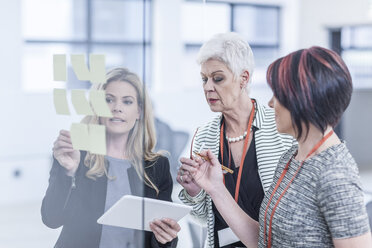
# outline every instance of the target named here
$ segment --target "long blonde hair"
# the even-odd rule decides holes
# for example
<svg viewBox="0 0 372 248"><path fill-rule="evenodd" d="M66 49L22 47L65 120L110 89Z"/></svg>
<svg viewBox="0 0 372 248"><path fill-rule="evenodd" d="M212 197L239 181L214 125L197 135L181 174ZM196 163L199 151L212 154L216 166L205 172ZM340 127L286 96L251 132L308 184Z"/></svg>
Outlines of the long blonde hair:
<svg viewBox="0 0 372 248"><path fill-rule="evenodd" d="M124 82L128 83L134 87L137 93L137 103L141 112L140 120L136 121L135 125L129 133L126 148L126 155L140 178L144 180L145 184L154 189L159 195L159 189L152 181L144 170L145 161L155 162L156 160L161 154L153 152L153 150L156 144L156 136L154 124L154 120L151 101L145 88L137 75L124 68L115 68L108 72L106 83L93 85L92 89L99 90L105 90L108 84L112 82ZM88 151L83 164L89 168L86 174L87 178L95 179L104 175L108 176L106 163L103 155L92 154ZM93 115L95 116L86 116L82 121L82 123L91 124L100 124L99 116ZM151 166L155 163L152 163L148 166Z"/></svg>

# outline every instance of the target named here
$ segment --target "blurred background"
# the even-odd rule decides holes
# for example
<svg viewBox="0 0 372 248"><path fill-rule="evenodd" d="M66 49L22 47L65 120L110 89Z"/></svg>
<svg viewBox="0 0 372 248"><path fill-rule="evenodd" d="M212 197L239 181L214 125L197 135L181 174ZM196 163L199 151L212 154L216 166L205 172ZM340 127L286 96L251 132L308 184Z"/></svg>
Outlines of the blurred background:
<svg viewBox="0 0 372 248"><path fill-rule="evenodd" d="M179 156L188 156L191 139L196 128L209 120L213 115L204 99L198 65L195 61L198 50L203 42L216 33L234 31L246 38L253 50L256 62L251 89L251 96L266 104L272 93L266 84L265 73L268 65L275 59L298 49L318 45L330 48L341 54L349 68L353 77L354 89L352 100L337 129L338 134L346 141L359 166L367 203L371 200L372 184L372 0L239 0L224 1L154 0L0 0L0 85L0 111L2 118L0 137L0 247L53 247L60 231L47 228L42 224L40 214L41 201L47 188L52 156L52 145L60 129L69 129L72 122L78 122L82 116L59 116L54 112L52 88L89 89L90 83L77 80L69 61L69 54L105 54L107 69L119 66L127 67L142 77L150 92L155 110L158 139L158 149L170 150L171 171L175 176ZM182 229L178 247L202 247L205 231L193 222L189 216L181 221ZM52 54L68 54L68 82L53 82ZM178 201L177 197L180 187L175 183L173 201Z"/></svg>

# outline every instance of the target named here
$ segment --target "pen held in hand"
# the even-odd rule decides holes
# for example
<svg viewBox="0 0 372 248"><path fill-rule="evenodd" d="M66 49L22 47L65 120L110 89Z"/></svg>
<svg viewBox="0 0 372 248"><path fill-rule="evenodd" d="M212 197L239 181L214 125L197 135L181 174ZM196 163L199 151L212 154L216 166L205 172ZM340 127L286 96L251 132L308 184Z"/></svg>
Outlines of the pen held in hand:
<svg viewBox="0 0 372 248"><path fill-rule="evenodd" d="M203 155L197 152L193 152L198 156L199 156L203 159L209 162L211 162L209 158L209 157ZM227 167L223 165L221 165L222 169L227 172L233 174L234 171Z"/></svg>

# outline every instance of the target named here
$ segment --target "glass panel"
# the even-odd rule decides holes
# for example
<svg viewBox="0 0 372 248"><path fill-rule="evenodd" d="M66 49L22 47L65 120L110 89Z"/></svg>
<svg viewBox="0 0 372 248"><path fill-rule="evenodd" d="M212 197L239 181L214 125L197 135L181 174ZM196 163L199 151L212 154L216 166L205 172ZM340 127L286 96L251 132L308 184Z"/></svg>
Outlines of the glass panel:
<svg viewBox="0 0 372 248"><path fill-rule="evenodd" d="M229 5L225 4L213 4L209 3L205 5L200 3L186 2L182 4L181 15L181 36L183 41L187 43L202 43L206 39L210 38L213 34L227 32L230 30L230 10Z"/></svg>
<svg viewBox="0 0 372 248"><path fill-rule="evenodd" d="M92 30L93 39L97 40L126 41L132 41L139 42L143 40L143 1L132 1L102 0L93 1L93 11L92 15L93 19ZM150 24L151 16L150 7L150 2L146 2L146 37L148 41L150 37Z"/></svg>
<svg viewBox="0 0 372 248"><path fill-rule="evenodd" d="M183 83L183 87L193 89L201 89L203 84L201 79L200 72L200 67L196 61L199 50L201 46L202 45L196 45L194 46L185 46L183 60L182 64L184 69L181 71L183 74L182 79L181 77Z"/></svg>
<svg viewBox="0 0 372 248"><path fill-rule="evenodd" d="M238 6L233 7L233 24L234 22L233 30L241 34L245 37L247 41L251 43L268 44L278 44L279 30L278 31L279 9L277 8L260 7L250 6Z"/></svg>
<svg viewBox="0 0 372 248"><path fill-rule="evenodd" d="M93 53L102 54L106 54L106 65L107 71L115 67L124 67L135 73L143 80L143 71L144 67L143 60L143 49L142 45L129 45L115 46L97 45L93 47ZM151 72L150 69L151 57L150 50L150 46L146 46L146 74L144 82L145 82L147 87L150 87L151 84L150 79Z"/></svg>
<svg viewBox="0 0 372 248"><path fill-rule="evenodd" d="M86 38L86 34L85 30L86 26L86 11L85 0L22 0L22 19L23 35L25 39L68 39L81 40Z"/></svg>
<svg viewBox="0 0 372 248"><path fill-rule="evenodd" d="M77 46L54 44L44 45L46 44L31 44L33 45L28 45L24 48L24 52L22 70L22 76L23 90L30 92L47 92L55 88L66 86L66 88L89 88L90 84L89 82L79 81L76 77L71 67L69 54L78 54L85 53L85 48L82 46ZM67 54L67 59L68 72L67 84L64 82L53 81L53 54Z"/></svg>

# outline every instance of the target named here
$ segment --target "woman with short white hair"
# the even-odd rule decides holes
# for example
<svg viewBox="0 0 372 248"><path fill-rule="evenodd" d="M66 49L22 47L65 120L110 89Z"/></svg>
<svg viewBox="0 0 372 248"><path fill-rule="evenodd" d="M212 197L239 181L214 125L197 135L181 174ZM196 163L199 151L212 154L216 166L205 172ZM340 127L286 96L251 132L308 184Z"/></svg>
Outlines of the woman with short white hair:
<svg viewBox="0 0 372 248"><path fill-rule="evenodd" d="M258 229L258 220L261 203L272 181L276 166L281 155L292 146L293 140L290 136L281 135L277 131L275 121L275 115L272 109L265 106L249 96L249 89L254 68L254 59L252 51L247 42L235 32L215 35L201 47L198 56L198 62L201 67L201 75L205 97L210 108L214 112L222 112L219 116L197 130L193 140L190 158L180 158L182 164L178 173L177 180L184 188L178 196L185 204L193 206L193 215L207 224L208 232L207 247L243 247L243 243L235 236L229 227L231 225L225 217L220 205L214 205L214 199L203 190L204 186L196 183L196 179L192 177L193 166L198 166L199 157L194 155L204 150L210 150L218 159L220 163L233 173L225 173L223 179L225 186L235 200L235 208L245 213L253 219Z"/></svg>

